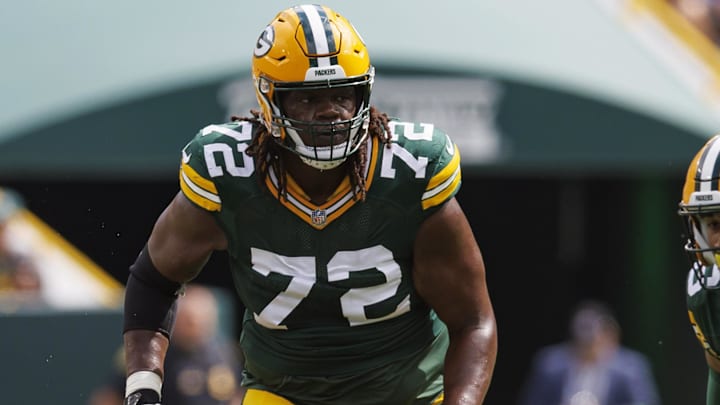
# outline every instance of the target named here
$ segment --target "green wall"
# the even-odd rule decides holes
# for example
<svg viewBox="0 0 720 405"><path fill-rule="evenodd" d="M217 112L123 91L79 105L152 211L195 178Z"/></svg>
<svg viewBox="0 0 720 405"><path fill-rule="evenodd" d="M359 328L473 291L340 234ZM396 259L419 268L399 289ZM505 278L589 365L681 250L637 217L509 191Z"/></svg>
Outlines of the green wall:
<svg viewBox="0 0 720 405"><path fill-rule="evenodd" d="M63 313L50 312L40 313L4 315L0 317L0 357L3 365L0 369L0 379L2 387L2 403L9 405L50 404L85 404L93 389L104 381L111 369L114 354L121 343L122 314L118 311L94 311Z"/></svg>

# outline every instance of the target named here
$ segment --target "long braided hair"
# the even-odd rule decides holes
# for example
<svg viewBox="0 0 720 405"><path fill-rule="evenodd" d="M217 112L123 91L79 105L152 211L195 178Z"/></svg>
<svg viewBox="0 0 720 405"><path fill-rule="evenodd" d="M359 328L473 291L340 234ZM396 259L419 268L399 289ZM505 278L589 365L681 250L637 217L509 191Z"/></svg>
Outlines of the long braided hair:
<svg viewBox="0 0 720 405"><path fill-rule="evenodd" d="M280 192L278 197L287 199L287 172L280 155L282 149L268 131L261 119L260 112L256 110L250 110L252 117L243 117L233 116L231 121L247 121L254 124L255 130L250 144L246 150L247 154L256 158L260 181L264 181L271 166L277 174ZM367 163L367 145L363 145L352 155L348 157L346 166L353 191L353 198L364 201L367 193L364 174ZM387 114L378 110L371 105L368 132L368 136L377 138L388 148L392 139L391 132L388 124L389 118Z"/></svg>

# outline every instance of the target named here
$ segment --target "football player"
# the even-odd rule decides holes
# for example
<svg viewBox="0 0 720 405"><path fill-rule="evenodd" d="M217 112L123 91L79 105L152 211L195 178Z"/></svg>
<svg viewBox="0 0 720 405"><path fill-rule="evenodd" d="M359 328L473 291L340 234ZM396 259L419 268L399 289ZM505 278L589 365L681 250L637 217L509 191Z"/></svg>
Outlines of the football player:
<svg viewBox="0 0 720 405"><path fill-rule="evenodd" d="M127 360L126 405L160 403L162 390L163 362L172 330L176 301L186 283L196 277L214 250L227 250L236 291L246 307L240 342L245 359L244 404L482 404L492 378L497 350L496 324L486 282L482 255L467 220L455 197L461 183L460 154L449 137L431 124L392 120L369 104L374 75L365 44L351 23L332 9L317 5L300 5L279 12L260 35L253 52L252 71L259 109L246 118L234 117L231 122L204 127L182 150L179 193L157 220L147 244L131 267L126 289L124 338Z"/></svg>
<svg viewBox="0 0 720 405"><path fill-rule="evenodd" d="M685 251L689 253L691 260L691 269L688 274L687 283L687 303L690 322L699 341L705 350L705 357L709 370L706 399L707 405L720 405L720 357L717 352L720 348L720 273L718 269L720 251L720 135L716 135L707 142L694 157L688 169L682 195L682 200L679 204L679 214L684 220L687 237Z"/></svg>

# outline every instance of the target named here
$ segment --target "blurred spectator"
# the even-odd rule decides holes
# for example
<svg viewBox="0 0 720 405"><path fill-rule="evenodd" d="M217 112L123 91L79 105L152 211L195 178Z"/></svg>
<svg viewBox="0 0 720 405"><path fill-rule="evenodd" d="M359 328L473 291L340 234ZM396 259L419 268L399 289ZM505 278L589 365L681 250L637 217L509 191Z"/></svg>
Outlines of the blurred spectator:
<svg viewBox="0 0 720 405"><path fill-rule="evenodd" d="M170 348L167 354L162 396L162 404L183 405L240 405L241 401L237 394L240 386L242 367L242 357L236 345L228 338L220 333L218 328L219 314L218 303L211 289L198 285L188 285L185 293L178 301L178 311ZM89 405L122 405L125 394L125 368L123 362L124 357L120 349L115 357L116 369L107 384L95 390L90 397Z"/></svg>
<svg viewBox="0 0 720 405"><path fill-rule="evenodd" d="M668 0L679 12L682 15L702 32L712 41L716 44L720 44L720 0Z"/></svg>
<svg viewBox="0 0 720 405"><path fill-rule="evenodd" d="M9 225L12 220L21 210L24 206L22 199L15 191L5 188L0 188L0 312L14 312L20 309L45 307L42 292L42 282L35 263L30 256L21 252L11 244L12 240L9 230Z"/></svg>
<svg viewBox="0 0 720 405"><path fill-rule="evenodd" d="M593 301L581 302L574 312L570 321L570 340L543 348L535 355L529 375L521 395L519 405L660 405L658 393L648 360L642 353L620 346L620 326L605 304Z"/></svg>

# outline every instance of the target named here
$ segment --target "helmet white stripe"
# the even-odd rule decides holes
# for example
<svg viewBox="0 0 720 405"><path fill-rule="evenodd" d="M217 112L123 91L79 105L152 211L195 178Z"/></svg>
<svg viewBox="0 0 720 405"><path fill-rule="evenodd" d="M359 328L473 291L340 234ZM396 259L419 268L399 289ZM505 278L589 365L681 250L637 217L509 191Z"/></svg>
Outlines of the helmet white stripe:
<svg viewBox="0 0 720 405"><path fill-rule="evenodd" d="M698 174L701 180L710 180L713 178L720 153L720 142L714 141L709 147L703 157L703 159L698 168ZM715 182L711 181L699 181L701 189L696 191L712 191Z"/></svg>
<svg viewBox="0 0 720 405"><path fill-rule="evenodd" d="M307 17L310 27L315 50L317 55L326 55L330 53L329 45L327 35L332 33L323 21L318 11L317 6L309 5L303 5L301 7ZM318 67L323 67L331 65L329 57L317 57ZM306 33L306 39L308 36Z"/></svg>

